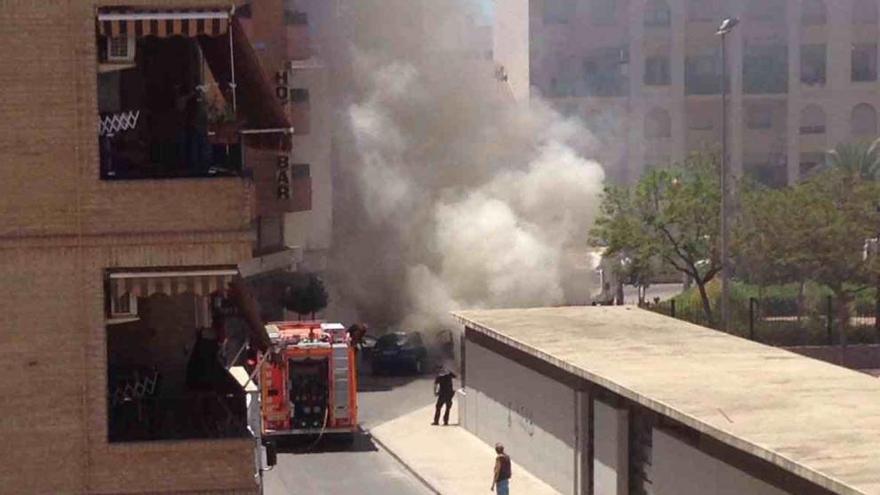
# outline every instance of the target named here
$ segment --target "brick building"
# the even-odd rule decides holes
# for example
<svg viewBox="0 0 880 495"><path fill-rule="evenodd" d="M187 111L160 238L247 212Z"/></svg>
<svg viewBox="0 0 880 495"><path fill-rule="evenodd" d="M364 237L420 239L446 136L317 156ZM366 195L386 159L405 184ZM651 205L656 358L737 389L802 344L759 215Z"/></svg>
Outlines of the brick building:
<svg viewBox="0 0 880 495"><path fill-rule="evenodd" d="M193 358L219 341L214 323L227 301L222 296L239 263L252 257L254 237L252 226L256 216L291 209L289 169L280 166L290 147L288 116L274 96L274 84L260 68L259 58L231 4L198 0L129 0L123 4L99 1L7 2L0 14L0 105L4 116L0 138L0 310L3 316L0 328L0 392L0 432L4 439L0 484L2 493L254 493L253 440L244 428L241 394L213 381L213 371ZM228 341L247 339L245 318L229 317Z"/></svg>
<svg viewBox="0 0 880 495"><path fill-rule="evenodd" d="M687 152L719 146L721 133L721 39L714 34L723 18L736 15L741 21L728 37L730 160L735 173L750 175L767 184L777 186L798 181L824 162L824 151L838 143L876 137L878 97L878 2L872 0L506 0L496 3L495 55L498 62L504 66L517 96L523 99L533 92L546 97L566 113L582 116L602 140L605 163L610 176L620 180L635 180L645 168L683 159Z"/></svg>

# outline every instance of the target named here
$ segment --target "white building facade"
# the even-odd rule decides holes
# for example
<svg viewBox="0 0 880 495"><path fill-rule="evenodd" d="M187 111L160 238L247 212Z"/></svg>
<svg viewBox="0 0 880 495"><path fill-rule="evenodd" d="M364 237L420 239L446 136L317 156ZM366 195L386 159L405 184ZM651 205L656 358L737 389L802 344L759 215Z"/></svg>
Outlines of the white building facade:
<svg viewBox="0 0 880 495"><path fill-rule="evenodd" d="M809 175L824 161L824 152L837 143L877 137L878 71L878 1L870 0L496 0L495 57L505 69L516 96L542 95L566 113L581 116L602 141L602 158L611 177L619 181L633 181L647 168L681 160L691 151L719 148L721 135L721 38L715 34L722 18L736 16L742 21L727 38L729 101L729 151L733 170L772 186L787 185Z"/></svg>

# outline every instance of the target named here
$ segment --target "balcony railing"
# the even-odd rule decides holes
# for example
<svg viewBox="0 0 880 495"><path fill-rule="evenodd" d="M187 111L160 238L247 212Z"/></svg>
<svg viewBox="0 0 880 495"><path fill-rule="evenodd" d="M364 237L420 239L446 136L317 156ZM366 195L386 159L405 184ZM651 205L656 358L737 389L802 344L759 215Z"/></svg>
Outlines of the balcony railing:
<svg viewBox="0 0 880 495"><path fill-rule="evenodd" d="M214 124L202 129L182 127L169 129L158 122L143 118L137 110L113 114L102 115L99 136L101 178L109 180L154 179L196 177L240 176L243 170L243 149L236 125Z"/></svg>

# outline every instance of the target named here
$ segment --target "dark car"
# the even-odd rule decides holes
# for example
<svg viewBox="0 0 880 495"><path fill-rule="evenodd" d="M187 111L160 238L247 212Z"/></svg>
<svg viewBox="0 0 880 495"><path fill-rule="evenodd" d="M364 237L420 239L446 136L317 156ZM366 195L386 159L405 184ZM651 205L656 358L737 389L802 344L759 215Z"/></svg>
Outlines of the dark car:
<svg viewBox="0 0 880 495"><path fill-rule="evenodd" d="M361 340L360 347L364 357L367 359L371 359L378 339L374 336L369 334L365 334Z"/></svg>
<svg viewBox="0 0 880 495"><path fill-rule="evenodd" d="M420 374L426 369L427 355L427 349L424 343L422 336L419 332L392 332L378 338L372 352L372 369L374 374L402 370L406 370Z"/></svg>

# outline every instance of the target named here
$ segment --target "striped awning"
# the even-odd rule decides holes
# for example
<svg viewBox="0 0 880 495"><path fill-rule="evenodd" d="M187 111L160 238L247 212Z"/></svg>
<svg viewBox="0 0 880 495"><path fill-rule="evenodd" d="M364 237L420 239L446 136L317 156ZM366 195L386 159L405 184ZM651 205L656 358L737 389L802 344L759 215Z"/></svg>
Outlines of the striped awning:
<svg viewBox="0 0 880 495"><path fill-rule="evenodd" d="M226 289L238 273L237 269L213 269L209 270L173 271L140 271L110 272L109 277L111 297L117 299L126 294L130 294L140 297L148 297L154 294L161 293L171 296L186 293L192 293L198 296L206 296L220 289Z"/></svg>
<svg viewBox="0 0 880 495"><path fill-rule="evenodd" d="M228 33L231 13L230 9L193 10L189 9L171 10L153 10L128 8L124 9L100 9L97 18L99 35L116 37L125 35L166 37L175 36L194 37L202 35L211 36L219 36Z"/></svg>

